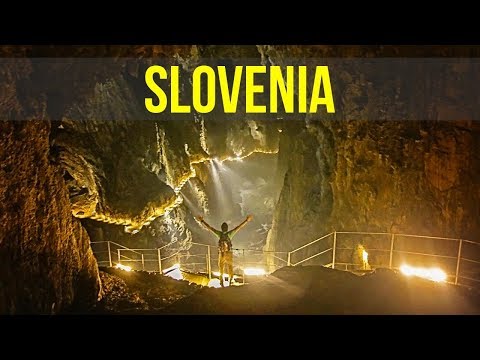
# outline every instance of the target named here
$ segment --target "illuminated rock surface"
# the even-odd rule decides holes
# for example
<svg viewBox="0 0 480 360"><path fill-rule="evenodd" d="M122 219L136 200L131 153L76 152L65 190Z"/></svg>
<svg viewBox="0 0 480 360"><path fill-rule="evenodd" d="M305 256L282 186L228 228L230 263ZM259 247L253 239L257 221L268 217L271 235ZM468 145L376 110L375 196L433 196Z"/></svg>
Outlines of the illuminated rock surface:
<svg viewBox="0 0 480 360"><path fill-rule="evenodd" d="M17 122L0 122L0 219L1 223L0 230L0 314L19 313L41 313L46 314L85 309L95 303L100 290L97 265L91 249L89 236L78 220L72 217L68 195L60 168L51 164L49 157L49 122L33 120Z"/></svg>

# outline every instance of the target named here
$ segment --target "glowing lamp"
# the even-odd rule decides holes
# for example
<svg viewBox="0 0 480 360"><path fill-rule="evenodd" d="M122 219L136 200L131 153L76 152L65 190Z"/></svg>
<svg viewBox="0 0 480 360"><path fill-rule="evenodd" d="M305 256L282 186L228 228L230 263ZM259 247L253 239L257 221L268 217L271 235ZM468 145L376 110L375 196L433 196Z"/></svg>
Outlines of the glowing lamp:
<svg viewBox="0 0 480 360"><path fill-rule="evenodd" d="M368 263L368 254L364 249L362 253L362 258L364 263Z"/></svg>
<svg viewBox="0 0 480 360"><path fill-rule="evenodd" d="M447 277L445 272L438 268L430 268L414 267L405 264L400 267L400 271L407 276L415 276L427 279L436 282L442 282L446 281Z"/></svg>
<svg viewBox="0 0 480 360"><path fill-rule="evenodd" d="M264 269L260 268L245 268L244 271L245 275L254 276L259 276L266 275L266 271Z"/></svg>
<svg viewBox="0 0 480 360"><path fill-rule="evenodd" d="M129 266L126 266L119 263L117 263L115 267L115 268L119 269L129 272L133 269Z"/></svg>

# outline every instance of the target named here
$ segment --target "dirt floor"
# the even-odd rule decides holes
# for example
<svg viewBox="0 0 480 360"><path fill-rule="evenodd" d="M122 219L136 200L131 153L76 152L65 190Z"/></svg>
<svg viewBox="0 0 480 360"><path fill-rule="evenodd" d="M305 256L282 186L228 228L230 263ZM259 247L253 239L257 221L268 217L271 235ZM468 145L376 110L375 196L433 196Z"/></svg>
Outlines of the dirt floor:
<svg viewBox="0 0 480 360"><path fill-rule="evenodd" d="M177 280L171 278L167 276L140 271L134 271L128 272L114 268L100 268L100 277L102 282L103 294L102 299L93 310L93 313L104 314L155 314L164 309L168 306L185 297L191 295L202 288L200 285L192 284L187 281Z"/></svg>
<svg viewBox="0 0 480 360"><path fill-rule="evenodd" d="M361 276L347 272L316 266L285 267L248 285L222 288L210 288L172 279L166 276L139 272L127 272L116 269L104 269L101 273L105 293L104 298L96 308L95 313L170 314L295 314L299 315L308 314L480 314L480 292L446 284L436 283L418 278L408 277L383 268Z"/></svg>

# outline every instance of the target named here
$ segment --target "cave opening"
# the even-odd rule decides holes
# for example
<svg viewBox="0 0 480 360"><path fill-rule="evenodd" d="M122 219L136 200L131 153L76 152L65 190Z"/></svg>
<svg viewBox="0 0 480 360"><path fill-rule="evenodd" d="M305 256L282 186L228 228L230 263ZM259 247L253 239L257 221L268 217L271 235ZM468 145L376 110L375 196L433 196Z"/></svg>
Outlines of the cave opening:
<svg viewBox="0 0 480 360"><path fill-rule="evenodd" d="M194 194L195 180L189 181L181 192L184 202L193 215L202 215L209 224L219 229L222 223L226 222L230 229L241 223L248 214L253 215L253 220L249 225L236 234L233 243L236 248L261 249L265 244L267 234L271 227L275 207L283 181L283 173L278 164L278 155L274 153L254 153L244 158L239 157L223 160L215 158L198 165L197 168L203 183L208 203L202 208ZM207 232L193 225L192 230L194 241L209 244L216 240Z"/></svg>
<svg viewBox="0 0 480 360"><path fill-rule="evenodd" d="M162 250L167 256L180 249L194 251L199 249L191 248L191 242L214 246L217 246L217 239L195 220L195 216L203 216L205 220L215 228L220 229L223 222L228 223L230 230L243 221L249 214L253 215L253 220L234 236L233 241L234 248L262 250L266 243L268 232L271 228L275 209L283 184L286 169L279 160L278 152L254 152L244 157L217 158L212 157L204 161L192 164L193 174L180 188L177 195L182 201L145 225L136 233L126 232L124 224L108 223L87 218L81 219L92 241L97 242L111 241L132 249L147 248L152 249L172 245Z"/></svg>

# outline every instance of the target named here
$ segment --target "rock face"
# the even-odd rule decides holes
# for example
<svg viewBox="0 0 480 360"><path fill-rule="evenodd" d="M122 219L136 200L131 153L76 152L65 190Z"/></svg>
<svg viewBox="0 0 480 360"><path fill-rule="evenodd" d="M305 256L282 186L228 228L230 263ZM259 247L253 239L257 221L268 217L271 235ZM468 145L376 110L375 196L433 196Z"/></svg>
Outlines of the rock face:
<svg viewBox="0 0 480 360"><path fill-rule="evenodd" d="M79 221L72 217L68 195L62 176L62 169L49 163L49 123L45 121L30 120L32 121L0 122L0 143L0 219L2 223L0 234L0 314L38 313L47 314L86 309L95 303L100 291L99 275L96 261L90 248L89 237Z"/></svg>
<svg viewBox="0 0 480 360"><path fill-rule="evenodd" d="M480 233L480 226L474 214L479 214L479 173L478 144L479 129L462 123L446 122L352 122L345 123L312 123L296 137L282 138L287 151L281 146L279 155L287 157L283 160L289 164L280 198L276 208L273 227L270 237L278 250L290 250L333 230L407 233L470 239L476 239Z"/></svg>
<svg viewBox="0 0 480 360"><path fill-rule="evenodd" d="M47 119L45 95L39 94L33 97L22 89L22 82L27 81L33 70L28 59L17 58L13 61L2 63L0 75L0 112L2 116L0 123L0 220L2 224L0 230L0 314L36 313L47 314L86 309L96 302L100 292L100 283L96 261L90 248L89 237L79 221L72 217L68 193L63 177L63 171L61 167L53 163L50 154L50 123ZM22 49L17 49L20 54L7 51L8 55L22 55ZM8 121L20 117L25 120Z"/></svg>
<svg viewBox="0 0 480 360"><path fill-rule="evenodd" d="M425 74L426 69L420 62L405 75L393 73L385 77L378 77L379 67L358 74L339 71L348 81L337 86L336 97L342 104L339 120L330 120L307 115L304 127L291 125L291 129L281 136L279 158L287 167L284 184L275 212L272 229L267 240L267 248L271 250L291 250L333 230L383 232L444 236L476 240L480 234L480 224L477 218L480 211L480 198L479 123L471 119L478 119L478 109L472 107L470 89L479 78L478 71L468 66L445 63L436 76ZM342 48L295 48L299 57L342 56ZM279 64L293 49L273 47L261 49L273 63ZM364 57L385 56L388 50L377 52L372 49L352 49L349 55ZM393 88L396 92L395 101L381 103ZM460 48L456 54L451 52L447 56L466 56ZM432 51L441 56L447 55L437 50Z"/></svg>

